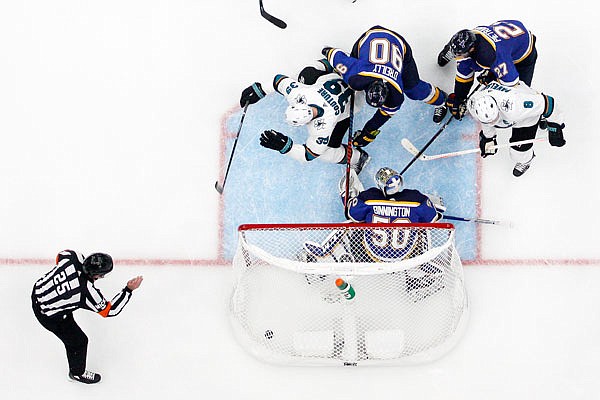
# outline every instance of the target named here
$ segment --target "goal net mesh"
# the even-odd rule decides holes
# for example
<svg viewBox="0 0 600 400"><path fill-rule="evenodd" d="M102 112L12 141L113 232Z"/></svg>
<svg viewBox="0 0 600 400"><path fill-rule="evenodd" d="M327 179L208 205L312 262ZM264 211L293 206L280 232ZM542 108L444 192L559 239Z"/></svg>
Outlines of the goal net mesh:
<svg viewBox="0 0 600 400"><path fill-rule="evenodd" d="M409 364L434 360L448 351L459 338L466 321L468 304L460 258L454 244L454 227L450 224L282 224L278 225L243 225L239 227L238 247L233 262L234 288L230 303L230 313L235 335L245 349L263 361L285 364L324 365Z"/></svg>

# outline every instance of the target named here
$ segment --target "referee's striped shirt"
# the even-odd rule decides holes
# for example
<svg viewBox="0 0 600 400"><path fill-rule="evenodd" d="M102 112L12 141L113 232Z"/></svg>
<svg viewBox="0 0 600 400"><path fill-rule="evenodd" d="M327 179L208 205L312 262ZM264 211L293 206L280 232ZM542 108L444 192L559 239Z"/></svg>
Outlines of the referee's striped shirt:
<svg viewBox="0 0 600 400"><path fill-rule="evenodd" d="M107 301L99 290L94 286L94 282L87 278L82 269L83 255L71 250L64 250L57 255L55 267L36 282L33 289L33 294L42 314L49 317L60 316L71 312L79 308L83 308L97 313L104 317L110 317L118 315L131 298L132 292L125 286L111 301Z"/></svg>

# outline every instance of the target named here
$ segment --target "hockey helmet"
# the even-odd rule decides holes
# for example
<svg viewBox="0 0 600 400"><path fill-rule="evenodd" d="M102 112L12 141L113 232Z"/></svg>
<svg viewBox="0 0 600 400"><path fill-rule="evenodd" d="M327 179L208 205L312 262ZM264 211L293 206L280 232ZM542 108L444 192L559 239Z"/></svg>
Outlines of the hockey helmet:
<svg viewBox="0 0 600 400"><path fill-rule="evenodd" d="M463 56L469 53L470 49L474 46L475 42L475 35L471 30L465 29L454 34L450 41L450 46L452 53L456 56Z"/></svg>
<svg viewBox="0 0 600 400"><path fill-rule="evenodd" d="M306 124L310 122L314 117L314 111L312 106L307 104L299 103L289 105L286 110L285 115L287 123L293 126L301 126Z"/></svg>
<svg viewBox="0 0 600 400"><path fill-rule="evenodd" d="M492 96L488 95L484 95L472 100L469 108L477 119L484 124L491 124L495 123L498 119L499 115L499 109L497 104L495 100Z"/></svg>
<svg viewBox="0 0 600 400"><path fill-rule="evenodd" d="M113 267L113 261L111 256L107 254L103 253L93 253L84 259L83 264L83 270L84 274L91 278L95 275L104 275L112 271Z"/></svg>
<svg viewBox="0 0 600 400"><path fill-rule="evenodd" d="M375 177L375 182L378 188L387 196L392 195L398 193L401 189L403 185L403 179L401 175L396 171L388 167L382 167L376 172Z"/></svg>
<svg viewBox="0 0 600 400"><path fill-rule="evenodd" d="M374 80L369 86L366 91L366 103L373 107L381 107L384 103L388 95L389 90L387 85L384 80Z"/></svg>

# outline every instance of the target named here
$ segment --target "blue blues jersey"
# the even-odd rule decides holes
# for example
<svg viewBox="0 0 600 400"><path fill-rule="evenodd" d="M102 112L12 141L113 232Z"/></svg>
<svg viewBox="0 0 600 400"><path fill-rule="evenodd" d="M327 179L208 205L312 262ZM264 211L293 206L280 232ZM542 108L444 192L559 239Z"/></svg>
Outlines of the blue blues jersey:
<svg viewBox="0 0 600 400"><path fill-rule="evenodd" d="M405 189L393 195L386 196L377 188L371 188L362 192L357 196L350 199L348 212L350 219L356 222L379 223L431 223L437 220L438 214L431 200L425 195L416 190ZM415 230L403 230L386 228L383 224L381 229L369 229L356 233L362 235L360 241L366 259L360 256L360 252L355 252L359 261L365 261L374 260L380 262L391 262L403 259L411 255L416 249L422 252L427 249L427 237Z"/></svg>
<svg viewBox="0 0 600 400"><path fill-rule="evenodd" d="M457 59L456 85L469 84L466 92L455 87L458 97L464 98L474 79L474 73L487 69L491 70L501 84L509 86L513 86L519 82L519 74L515 65L527 58L534 51L534 37L519 20L500 20L488 26L478 26L471 31L476 35L475 50L467 57Z"/></svg>
<svg viewBox="0 0 600 400"><path fill-rule="evenodd" d="M374 26L362 35L354 45L350 56L339 49L331 49L326 55L329 62L337 72L352 89L359 91L366 90L374 80L384 80L387 84L389 93L383 105L378 109L379 115L374 116L365 126L362 130L370 131L377 129L390 117L399 110L404 100L404 96L438 106L444 103L446 97L438 88L420 79L417 67L412 54L412 49L403 37L395 32L380 26Z"/></svg>
<svg viewBox="0 0 600 400"><path fill-rule="evenodd" d="M378 188L373 187L360 193L349 201L348 215L354 222L381 223L431 223L437 220L437 212L434 205L427 196L416 190L409 189L405 189L393 195L387 196L382 193Z"/></svg>
<svg viewBox="0 0 600 400"><path fill-rule="evenodd" d="M354 57L350 56L338 49L334 49L328 56L330 62L335 69L350 86L353 90L366 90L374 78L385 80L390 86L390 93L388 99L381 109L390 115L398 111L403 101L403 94L404 90L402 78L403 62L408 46L401 36L391 31L381 27L373 27L358 40L355 46Z"/></svg>

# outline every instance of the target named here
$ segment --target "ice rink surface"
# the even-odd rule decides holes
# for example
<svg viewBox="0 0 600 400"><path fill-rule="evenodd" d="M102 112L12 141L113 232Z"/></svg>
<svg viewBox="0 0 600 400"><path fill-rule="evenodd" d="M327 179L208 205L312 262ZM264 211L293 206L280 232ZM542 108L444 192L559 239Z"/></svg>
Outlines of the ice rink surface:
<svg viewBox="0 0 600 400"><path fill-rule="evenodd" d="M189 1L50 1L28 0L0 6L0 34L5 38L0 63L0 128L3 140L0 150L0 184L4 191L0 211L0 312L5 316L0 335L0 392L5 399L147 398L300 399L308 398L539 399L587 399L597 397L600 325L597 308L600 254L594 231L600 217L595 211L600 195L596 179L600 166L594 100L598 91L595 40L599 33L595 14L584 5L555 1L505 2L499 8L468 0L458 4L439 1L414 2L351 0L264 1L266 10L289 23L284 31L261 19L256 1L193 2ZM348 49L362 32L376 24L398 31L411 43L421 77L451 92L454 72L451 64L442 70L435 62L438 51L455 31L505 18L522 20L536 35L539 55L532 87L553 95L565 114L567 146L559 149L537 144L534 165L521 179L512 177L512 163L506 151L477 162L476 209L484 217L513 221L513 229L485 225L477 230L477 257L464 268L472 315L464 337L451 353L435 363L403 368L297 368L266 365L248 356L232 337L226 311L231 288L231 273L224 241L228 217L224 200L214 189L228 155L222 152L231 134L227 121L236 116L240 91L256 80L267 86L275 73L291 74L318 57L324 45ZM109 299L132 276L144 274L144 283L121 316L107 320L80 310L75 317L89 337L88 368L103 373L103 383L94 387L68 383L65 353L59 341L37 324L30 310L29 295L33 281L50 269L55 253L65 248L112 253L118 268L97 285ZM264 155L267 150L240 146L239 156L254 159L268 181L291 160ZM226 190L258 192L237 177ZM281 196L295 184L291 175L289 187L276 187L264 196ZM387 150L407 159L401 145Z"/></svg>

